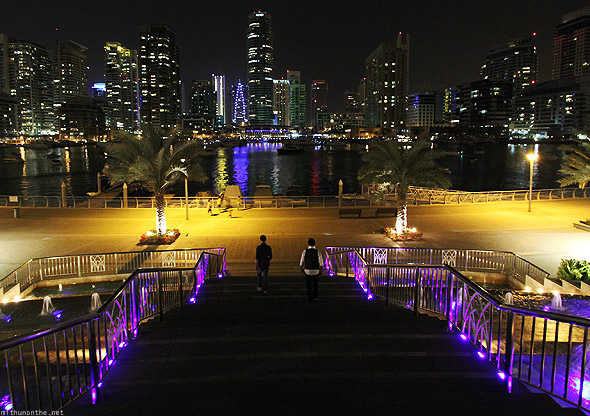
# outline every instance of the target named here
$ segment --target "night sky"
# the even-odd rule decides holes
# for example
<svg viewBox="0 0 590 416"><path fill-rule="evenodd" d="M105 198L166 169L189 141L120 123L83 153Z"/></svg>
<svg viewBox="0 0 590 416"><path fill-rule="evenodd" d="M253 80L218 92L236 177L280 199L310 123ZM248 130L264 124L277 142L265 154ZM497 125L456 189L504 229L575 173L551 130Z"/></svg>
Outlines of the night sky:
<svg viewBox="0 0 590 416"><path fill-rule="evenodd" d="M324 78L329 83L329 104L334 111L343 107L343 91L356 88L364 73L364 59L383 41L396 36L399 31L410 33L410 92L426 89L439 89L478 79L480 66L490 47L497 43L536 32L540 69L540 81L549 80L551 71L552 37L562 15L589 4L587 0L497 0L492 2L457 0L442 1L430 0L397 1L393 0L351 2L337 1L182 1L42 0L5 0L1 9L0 32L13 37L52 46L56 38L56 26L61 40L71 39L87 47L90 67L89 79L91 83L103 81L104 66L103 47L105 41L120 41L125 47L137 48L139 41L139 25L157 23L169 24L176 32L180 53L182 78L185 85L192 79L208 79L212 73L226 74L228 84L246 78L246 36L248 13L259 9L271 13L274 32L275 77L284 76L286 69L302 71L303 82Z"/></svg>

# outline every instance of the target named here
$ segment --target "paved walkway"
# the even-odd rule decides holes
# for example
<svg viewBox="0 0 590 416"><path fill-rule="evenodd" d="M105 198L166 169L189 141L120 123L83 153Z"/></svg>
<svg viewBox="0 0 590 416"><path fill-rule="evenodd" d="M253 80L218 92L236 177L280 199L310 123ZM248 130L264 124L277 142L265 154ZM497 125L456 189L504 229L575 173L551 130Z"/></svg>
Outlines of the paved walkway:
<svg viewBox="0 0 590 416"><path fill-rule="evenodd" d="M168 228L177 227L183 234L170 248L227 247L229 264L253 265L253 253L260 234L266 234L275 254L275 261L294 268L309 235L315 237L319 246L338 245L431 247L436 248L487 249L514 251L554 275L561 258L588 258L590 251L590 233L573 228L572 223L590 217L590 200L566 200L562 201L534 201L532 213L527 212L528 204L524 202L409 207L409 223L424 231L424 240L419 242L395 243L383 236L380 231L383 227L393 225L395 218L339 218L337 208L251 209L233 212L235 218L230 218L227 212L211 217L206 216L206 209L191 209L189 221L185 220L185 209L167 209ZM136 245L141 233L154 227L155 211L150 209L60 209L20 208L21 219L12 219L12 208L0 208L0 275L5 275L31 258L38 257L106 252L142 250L146 247Z"/></svg>
<svg viewBox="0 0 590 416"><path fill-rule="evenodd" d="M380 300L369 301L354 280L343 278L321 278L319 300L310 304L306 300L303 279L301 275L290 277L272 276L268 294L256 292L254 278L230 277L209 282L201 288L195 305L188 305L183 312L175 311L165 315L162 322L152 321L140 328L139 337L125 348L102 384L102 401L92 407L88 394L64 410L66 416L139 415L418 415L581 415L577 409L562 409L546 395L530 393L518 383L513 394L507 394L492 365L477 357L473 345L459 341L457 333L447 333L443 322L427 316L415 316L407 308L387 307Z"/></svg>

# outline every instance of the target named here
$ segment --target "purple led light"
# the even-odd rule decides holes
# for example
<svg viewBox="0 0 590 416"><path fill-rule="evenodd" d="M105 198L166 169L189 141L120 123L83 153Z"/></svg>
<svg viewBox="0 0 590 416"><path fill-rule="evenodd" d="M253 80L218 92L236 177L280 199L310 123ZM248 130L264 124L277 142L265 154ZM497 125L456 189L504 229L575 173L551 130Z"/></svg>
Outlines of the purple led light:
<svg viewBox="0 0 590 416"><path fill-rule="evenodd" d="M113 364L113 360L109 360L108 363L109 366Z"/></svg>
<svg viewBox="0 0 590 416"><path fill-rule="evenodd" d="M102 382L99 382L97 386L99 388L101 388L103 384Z"/></svg>
<svg viewBox="0 0 590 416"><path fill-rule="evenodd" d="M10 395L4 395L0 401L0 408L5 412L9 412L13 409L13 405L10 399Z"/></svg>
<svg viewBox="0 0 590 416"><path fill-rule="evenodd" d="M221 273L219 273L218 276L219 279L223 278L223 274Z"/></svg>
<svg viewBox="0 0 590 416"><path fill-rule="evenodd" d="M479 351L478 350L477 354L479 357L479 358L483 359L485 358L485 354L483 352Z"/></svg>
<svg viewBox="0 0 590 416"><path fill-rule="evenodd" d="M373 295L372 294L368 294L367 298L368 300L372 300L373 299Z"/></svg>
<svg viewBox="0 0 590 416"><path fill-rule="evenodd" d="M543 311L547 312L550 311L550 307L546 305L546 306L543 307Z"/></svg>
<svg viewBox="0 0 590 416"><path fill-rule="evenodd" d="M468 339L468 338L465 334L461 333L463 334L460 334L460 338L464 341L467 341Z"/></svg>
<svg viewBox="0 0 590 416"><path fill-rule="evenodd" d="M455 310L456 306L456 302L454 300L452 303L452 310Z"/></svg>
<svg viewBox="0 0 590 416"><path fill-rule="evenodd" d="M189 302L194 304L195 302L196 304L196 299L195 297L191 297L189 300Z"/></svg>
<svg viewBox="0 0 590 416"><path fill-rule="evenodd" d="M506 374L504 372L500 371L497 372L498 376L501 380L505 380L506 378Z"/></svg>
<svg viewBox="0 0 590 416"><path fill-rule="evenodd" d="M93 404L96 404L97 400L97 396L96 389L92 389L91 391L92 401Z"/></svg>
<svg viewBox="0 0 590 416"><path fill-rule="evenodd" d="M332 271L330 271L329 274L330 277L334 277L335 273Z"/></svg>

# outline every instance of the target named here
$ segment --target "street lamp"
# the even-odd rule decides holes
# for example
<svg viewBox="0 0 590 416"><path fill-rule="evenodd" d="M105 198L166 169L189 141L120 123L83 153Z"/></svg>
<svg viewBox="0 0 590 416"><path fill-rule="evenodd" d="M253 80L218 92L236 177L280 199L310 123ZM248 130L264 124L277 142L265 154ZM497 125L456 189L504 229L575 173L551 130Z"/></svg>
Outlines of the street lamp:
<svg viewBox="0 0 590 416"><path fill-rule="evenodd" d="M530 162L530 166L529 187L529 203L528 212L531 212L532 208L532 192L533 170L533 166L534 162L538 157L538 155L534 153L530 153L526 155L527 158Z"/></svg>
<svg viewBox="0 0 590 416"><path fill-rule="evenodd" d="M185 175L184 181L185 187L185 202L186 220L190 219L189 218L189 214L188 195L188 176ZM185 161L184 157L183 159L180 159L180 160L183 164Z"/></svg>

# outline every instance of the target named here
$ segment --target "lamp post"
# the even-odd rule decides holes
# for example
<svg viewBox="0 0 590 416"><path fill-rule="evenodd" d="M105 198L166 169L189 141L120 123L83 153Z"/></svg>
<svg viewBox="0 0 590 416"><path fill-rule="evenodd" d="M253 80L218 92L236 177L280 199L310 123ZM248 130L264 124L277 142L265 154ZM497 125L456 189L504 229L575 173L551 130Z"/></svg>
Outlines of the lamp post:
<svg viewBox="0 0 590 416"><path fill-rule="evenodd" d="M526 155L527 158L530 162L530 166L529 187L529 203L528 212L531 212L532 208L532 191L533 171L533 167L534 161L538 158L538 154L530 153Z"/></svg>
<svg viewBox="0 0 590 416"><path fill-rule="evenodd" d="M184 178L185 186L185 202L186 220L190 219L189 218L189 214L188 197L188 177L186 174ZM185 161L184 157L183 159L180 159L183 164Z"/></svg>

